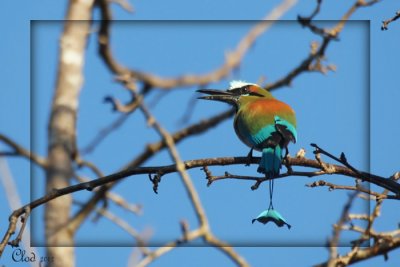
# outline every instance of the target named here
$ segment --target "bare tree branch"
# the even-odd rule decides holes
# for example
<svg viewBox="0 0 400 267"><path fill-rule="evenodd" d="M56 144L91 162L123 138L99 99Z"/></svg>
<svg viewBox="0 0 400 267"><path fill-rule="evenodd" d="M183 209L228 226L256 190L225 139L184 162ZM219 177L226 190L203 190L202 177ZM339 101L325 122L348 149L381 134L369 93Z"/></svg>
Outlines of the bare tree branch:
<svg viewBox="0 0 400 267"><path fill-rule="evenodd" d="M284 86L290 86L294 78L304 72L313 71L319 71L325 74L327 70L333 69L331 67L322 67L321 61L325 56L325 52L330 42L334 40L338 40L338 36L346 23L358 8L373 5L380 0L374 0L366 2L362 0L357 0L332 29L321 29L312 24L312 21L319 12L322 4L322 0L317 0L317 5L315 9L309 17L298 16L299 23L311 29L311 31L323 37L322 43L319 46L314 43L311 53L296 67L283 77L272 83L264 85L264 88L269 91Z"/></svg>
<svg viewBox="0 0 400 267"><path fill-rule="evenodd" d="M227 54L225 62L222 66L215 70L202 75L198 75L188 74L173 78L164 78L151 73L147 73L125 67L120 64L113 58L110 46L110 36L109 25L112 18L110 10L106 0L100 0L99 5L102 15L102 19L99 34L99 52L108 67L113 72L121 76L128 77L142 82L154 88L167 89L186 86L199 85L203 85L218 81L230 74L232 70L237 68L250 47L252 47L257 38L266 31L284 14L296 3L296 0L286 0L270 12L257 24L256 24L238 44L235 50Z"/></svg>
<svg viewBox="0 0 400 267"><path fill-rule="evenodd" d="M47 160L25 149L21 146L6 136L2 134L0 134L0 140L12 148L14 150L11 152L1 152L0 150L0 156L20 156L24 157L34 163L43 168L47 168Z"/></svg>
<svg viewBox="0 0 400 267"><path fill-rule="evenodd" d="M234 262L238 265L236 266L246 267L250 265L238 254L227 244L219 240L209 231L201 227L191 231L188 230L188 227L185 222L181 222L182 228L182 236L176 240L169 242L153 251L141 260L136 266L139 267L144 267L148 265L154 261L158 258L170 251L191 241L193 241L199 238L203 238L204 241L220 250L230 258Z"/></svg>
<svg viewBox="0 0 400 267"><path fill-rule="evenodd" d="M5 195L11 210L14 210L21 206L22 206L21 200L13 177L10 170L6 159L0 157L0 182L3 186L5 190ZM28 226L27 228L18 230L22 234L25 230L25 235L20 235L21 240L24 248L28 254L34 253L34 254L39 256L39 254L36 249L36 248L31 246L31 239L30 230ZM28 221L26 215L23 226L25 226ZM34 267L35 263L31 262L31 266ZM18 243L19 245L19 240Z"/></svg>
<svg viewBox="0 0 400 267"><path fill-rule="evenodd" d="M105 193L105 197L109 200L116 204L118 206L137 215L141 215L142 213L142 205L138 204L135 204L127 202L125 198L118 194L111 191L109 191ZM77 179L80 183L89 181L89 180L77 175L76 176ZM103 176L98 176L101 177Z"/></svg>
<svg viewBox="0 0 400 267"><path fill-rule="evenodd" d="M105 138L120 127L129 117L130 113L123 113L125 114L120 114L118 118L109 125L98 131L96 135L85 147L80 150L80 154L84 155L93 152Z"/></svg>
<svg viewBox="0 0 400 267"><path fill-rule="evenodd" d="M133 13L134 11L134 9L130 2L127 0L110 0L108 1L114 2L119 5L128 12Z"/></svg>
<svg viewBox="0 0 400 267"><path fill-rule="evenodd" d="M329 259L327 263L327 267L333 267L337 266L335 262L334 261L337 257L337 249L342 226L348 221L348 217L350 210L350 209L357 194L357 192L353 192L349 197L348 201L346 203L343 208L342 213L339 220L333 227L333 237L329 240L328 244L329 254Z"/></svg>
<svg viewBox="0 0 400 267"><path fill-rule="evenodd" d="M349 186L339 185L324 181L325 180L321 180L311 183L307 184L306 186L311 187L319 187L324 186L328 187L330 191L337 190L335 189L343 190L347 190L363 192L364 193L375 197L375 199L400 199L400 195L391 195L383 194L376 192L370 190L370 189L362 187L361 185L353 186Z"/></svg>
<svg viewBox="0 0 400 267"><path fill-rule="evenodd" d="M168 252L181 245L185 243L196 239L200 237L204 234L205 230L206 229L199 228L198 229L185 233L182 237L176 240L168 242L165 245L158 248L150 253L139 262L136 266L137 267L143 267L147 266L155 260L163 255Z"/></svg>
<svg viewBox="0 0 400 267"><path fill-rule="evenodd" d="M98 214L106 218L114 223L125 231L135 239L136 243L135 245L139 247L143 254L148 254L149 252L148 248L146 246L146 240L143 239L138 231L135 229L126 221L109 211L104 208L96 208L95 210L97 214ZM79 203L75 202L75 204L82 205L82 203Z"/></svg>
<svg viewBox="0 0 400 267"><path fill-rule="evenodd" d="M200 134L217 125L221 122L229 118L234 114L234 110L228 110L210 118L202 120L172 134L172 137L176 145L188 137ZM103 185L99 190L95 192L91 199L73 216L69 223L70 223L69 227L73 227L70 229L77 229L80 224L77 220L81 222L88 216L93 209L100 200L104 199L104 195L114 186L114 183L108 183ZM152 144L147 145L143 152L139 153L137 157L129 163L122 169L134 168L142 164L158 152L167 147L164 140L160 141Z"/></svg>
<svg viewBox="0 0 400 267"><path fill-rule="evenodd" d="M2 241L0 248L1 253L13 232L11 224L15 224L18 217L25 213L27 207L33 209L56 198L64 195L83 190L92 190L97 187L114 182L129 176L143 174L156 174L160 176L179 171L176 163L171 165L154 167L140 167L128 169L94 180L63 188L53 190L44 196L36 200L13 212L10 218L10 227ZM360 174L364 177L368 177L368 181L384 188L392 192L397 196L400 195L400 184L390 179L363 172L356 173L352 170L343 166L326 163L329 171L323 170L326 174L339 174L358 179ZM246 157L227 157L223 158L212 158L186 161L182 162L182 168L189 169L202 167L206 166L243 164L247 164L250 160ZM308 159L301 157L295 158L287 158L285 163L291 166L300 166L318 169L322 169L320 161ZM260 157L254 157L251 161L252 164L258 164ZM92 198L91 201L97 203L98 198ZM258 178L253 178L257 181Z"/></svg>
<svg viewBox="0 0 400 267"><path fill-rule="evenodd" d="M399 247L400 247L400 229L388 232L377 232L372 229L373 224L380 215L381 206L385 197L379 197L377 200L371 215L363 214L365 215L354 215L349 213L349 208L347 205L338 224L334 226L334 235L329 246L331 252L328 261L315 266L347 266L360 261L366 260L379 255L383 255L387 260L388 256L387 253ZM347 230L356 232L361 234L359 239L352 241L353 245L350 251L343 255L337 255L336 246L334 242L338 243L339 233L343 230ZM344 225L345 221L353 220L354 219L359 219L366 220L368 223L366 228L359 227L350 222L350 225ZM361 248L360 245L371 239L373 239L374 243L367 248ZM387 196L389 190L385 189L380 195ZM389 179L395 180L399 180L397 173ZM352 196L357 193L355 191Z"/></svg>
<svg viewBox="0 0 400 267"><path fill-rule="evenodd" d="M386 20L382 22L381 30L388 30L388 25L394 21L395 21L400 18L400 11L397 11L395 15L394 17L393 15L393 17Z"/></svg>
<svg viewBox="0 0 400 267"><path fill-rule="evenodd" d="M367 260L380 255L387 256L388 253L400 247L400 237L389 237L376 243L372 246L368 248L360 249L355 253L350 254L345 256L339 257L331 261L332 266L345 266L353 264L358 262ZM321 264L315 265L315 267L328 267L327 263L323 263Z"/></svg>
<svg viewBox="0 0 400 267"><path fill-rule="evenodd" d="M225 252L231 259L237 262L242 266L248 266L245 260L241 257L227 244L214 237L211 231L206 213L201 202L200 198L190 177L186 170L184 162L180 158L179 153L175 145L174 140L171 134L163 128L153 115L150 112L145 104L141 101L140 107L149 125L153 126L165 142L166 146L167 146L171 157L175 163L177 171L181 178L198 220L199 224L198 228L203 234L205 241ZM125 81L125 86L129 88L133 92L135 91L134 84L128 81ZM158 175L157 181L153 180L155 191L157 193L158 184L161 180L161 175ZM184 233L183 237L187 241L187 227L182 227Z"/></svg>

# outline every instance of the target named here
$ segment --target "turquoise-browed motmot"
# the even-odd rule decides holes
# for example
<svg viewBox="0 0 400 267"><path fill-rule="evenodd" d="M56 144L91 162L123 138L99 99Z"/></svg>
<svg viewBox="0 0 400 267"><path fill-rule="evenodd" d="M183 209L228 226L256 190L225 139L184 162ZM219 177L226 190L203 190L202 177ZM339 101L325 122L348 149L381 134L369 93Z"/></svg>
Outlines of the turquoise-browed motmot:
<svg viewBox="0 0 400 267"><path fill-rule="evenodd" d="M283 157L282 153L284 148L286 149L285 158L288 153L288 147L289 142L295 143L297 139L296 122L295 112L290 106L274 98L271 93L255 84L238 81L232 81L229 89L225 91L210 89L202 89L197 91L209 95L200 97L202 99L220 101L233 105L236 109L236 113L234 121L234 128L237 135L241 141L251 148L249 155L251 159L253 149L263 152L257 171L264 174L268 178L272 178L279 174Z"/></svg>

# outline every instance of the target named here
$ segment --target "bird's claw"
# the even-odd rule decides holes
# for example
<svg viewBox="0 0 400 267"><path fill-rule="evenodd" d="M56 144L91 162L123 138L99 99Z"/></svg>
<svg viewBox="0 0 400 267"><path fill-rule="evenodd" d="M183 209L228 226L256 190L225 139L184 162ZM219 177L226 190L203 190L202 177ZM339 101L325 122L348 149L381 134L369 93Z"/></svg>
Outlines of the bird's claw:
<svg viewBox="0 0 400 267"><path fill-rule="evenodd" d="M252 155L253 149L252 147L249 153L248 153L246 161L245 166L250 166L252 162L253 157Z"/></svg>

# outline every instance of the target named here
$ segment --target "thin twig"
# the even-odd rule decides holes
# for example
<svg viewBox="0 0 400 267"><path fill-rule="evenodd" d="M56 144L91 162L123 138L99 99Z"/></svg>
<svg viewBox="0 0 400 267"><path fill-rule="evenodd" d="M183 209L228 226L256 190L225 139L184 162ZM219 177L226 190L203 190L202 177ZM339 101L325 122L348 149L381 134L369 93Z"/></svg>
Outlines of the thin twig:
<svg viewBox="0 0 400 267"><path fill-rule="evenodd" d="M142 205L138 204L133 204L128 202L120 195L116 193L111 191L108 191L105 193L105 197L116 204L118 206L137 215L141 215L142 213ZM76 178L80 183L89 181L89 180L82 177L83 176L75 175Z"/></svg>
<svg viewBox="0 0 400 267"><path fill-rule="evenodd" d="M111 221L122 229L130 235L135 239L137 243L136 245L139 247L143 254L147 255L150 251L146 246L146 241L141 237L139 232L135 229L126 221L104 208L96 208L95 211L100 215L106 218ZM75 201L74 203L80 206L84 205Z"/></svg>
<svg viewBox="0 0 400 267"><path fill-rule="evenodd" d="M235 262L237 266L243 266L241 267L249 266L249 265L245 260L245 259L235 252L233 248L226 243L220 240L210 233L209 233L205 235L205 241L212 246L220 250L224 253L231 259Z"/></svg>
<svg viewBox="0 0 400 267"><path fill-rule="evenodd" d="M30 215L31 211L29 206L27 206L24 211L24 215L20 217L21 219L22 224L16 239L13 240L8 243L10 245L13 247L18 247L20 242L21 242L23 233L24 231Z"/></svg>
<svg viewBox="0 0 400 267"><path fill-rule="evenodd" d="M130 2L127 0L107 0L113 2L114 2L119 5L128 12L133 13L134 11L134 9Z"/></svg>
<svg viewBox="0 0 400 267"><path fill-rule="evenodd" d="M375 197L375 199L400 199L400 196L383 194L379 193L363 187L361 186L351 186L339 185L328 182L323 180L319 180L312 183L307 184L306 186L313 188L314 187L320 187L324 186L328 187L330 191L337 190L342 190L359 191L364 193Z"/></svg>
<svg viewBox="0 0 400 267"><path fill-rule="evenodd" d="M400 18L400 11L397 11L395 15L394 17L393 15L393 17L383 21L382 22L381 30L388 30L388 25L394 21L395 21Z"/></svg>
<svg viewBox="0 0 400 267"><path fill-rule="evenodd" d="M22 206L21 201L14 178L9 167L6 158L0 158L0 183L3 187L5 192L5 196L4 196L8 203L11 210L17 209ZM25 225L25 229L19 230L20 236L19 238L22 242L24 249L29 256L32 253L40 258L40 254L36 249L36 248L31 246L31 238L29 226L27 228ZM34 267L36 266L33 261L30 266ZM24 225L28 222L27 217L26 216ZM19 241L14 243L19 244ZM24 235L21 234L24 233Z"/></svg>
<svg viewBox="0 0 400 267"><path fill-rule="evenodd" d="M228 118L229 118L234 114L234 110L228 110L208 119L205 119L193 124L178 131L172 134L173 141L177 144L189 137L194 136L200 134L217 125ZM72 232L77 230L79 226L95 207L99 201L103 200L108 191L112 188L119 179L118 179L113 182L107 183L101 186L94 194L90 199L72 218L69 222L68 226ZM130 169L139 166L158 152L167 147L163 139L160 141L147 145L143 152L139 153L137 157L129 163L122 169ZM153 173L157 173L157 171L153 172L149 172L149 174Z"/></svg>
<svg viewBox="0 0 400 267"><path fill-rule="evenodd" d="M39 156L32 152L25 149L21 146L6 136L2 134L0 134L0 140L12 148L14 150L11 152L4 152L0 151L0 156L20 156L24 157L34 163L43 168L47 168L47 163L46 159Z"/></svg>
<svg viewBox="0 0 400 267"><path fill-rule="evenodd" d="M331 29L321 29L312 24L312 19L318 14L322 2L318 0L316 8L310 16L306 17L299 16L298 19L301 24L308 27L315 33L323 37L321 45L314 47L309 55L296 67L283 77L272 83L267 84L263 87L269 91L284 86L290 86L295 77L299 76L301 73L311 71L319 71L323 73L333 68L331 66L323 67L320 62L324 57L326 50L331 41L338 40L339 33L343 30L344 26L353 14L358 8L373 5L380 0L375 0L366 2L363 0L357 0L343 16L335 26Z"/></svg>
<svg viewBox="0 0 400 267"><path fill-rule="evenodd" d="M348 220L348 215L351 207L354 200L357 195L357 192L353 192L350 196L343 209L339 220L333 227L333 237L329 240L328 244L329 254L329 259L327 263L327 267L333 267L337 266L335 261L334 263L334 261L337 257L337 248L342 227Z"/></svg>
<svg viewBox="0 0 400 267"><path fill-rule="evenodd" d="M357 253L350 253L344 256L339 257L331 260L332 266L345 266L363 261L370 259L379 255L383 255L387 260L387 254L392 251L400 247L400 237L391 237L376 243L372 246L367 248L357 250ZM325 262L320 264L314 265L316 267L327 267L329 263Z"/></svg>
<svg viewBox="0 0 400 267"><path fill-rule="evenodd" d="M179 246L188 242L196 239L204 235L205 230L201 228L200 228L193 230L184 234L184 236L173 241L171 241L158 248L150 253L139 262L136 266L137 267L144 267L148 265L161 256Z"/></svg>
<svg viewBox="0 0 400 267"><path fill-rule="evenodd" d="M129 69L121 65L113 58L109 41L110 37L109 26L111 18L111 12L105 0L101 0L99 4L102 16L99 34L99 50L102 57L106 64L113 72L123 76L129 75L130 78L140 81L155 88L166 89L170 89L180 87L198 85L203 85L218 81L230 74L232 70L236 69L240 65L243 58L247 52L254 44L258 37L266 31L284 14L296 3L296 0L285 0L270 12L243 37L237 45L235 50L227 54L225 62L217 69L202 75L196 75L188 74L172 78L166 78L158 76L154 74L143 72L133 69Z"/></svg>
<svg viewBox="0 0 400 267"><path fill-rule="evenodd" d="M118 118L110 124L98 131L96 135L84 148L80 149L80 154L82 155L86 155L93 152L106 137L123 125L124 122L128 119L130 114L133 114L131 113L122 113L124 114L120 114Z"/></svg>
<svg viewBox="0 0 400 267"><path fill-rule="evenodd" d="M328 152L321 148L317 145L312 143L311 146L315 147L316 149L314 152L315 155L323 154L336 161L344 165L349 170L354 173L355 177L357 177L363 181L367 181L375 184L389 190L397 195L400 195L399 184L390 179L386 179L382 177L380 177L364 172L358 170L348 163L344 153L341 153L340 159ZM329 164L329 168L333 168L333 170L329 170L329 172L335 172L336 165ZM322 164L320 160L318 160L322 168L326 169L323 162Z"/></svg>
<svg viewBox="0 0 400 267"><path fill-rule="evenodd" d="M201 227L208 229L209 227L207 217L204 209L202 205L198 194L186 170L184 162L181 159L178 150L177 150L172 136L167 130L163 128L156 118L152 115L145 104L141 102L139 107L143 113L147 120L150 125L152 125L165 142L168 148L169 153L171 157L175 163L177 172L178 172L183 182L188 195L191 202L193 206ZM127 87L130 84L127 82Z"/></svg>

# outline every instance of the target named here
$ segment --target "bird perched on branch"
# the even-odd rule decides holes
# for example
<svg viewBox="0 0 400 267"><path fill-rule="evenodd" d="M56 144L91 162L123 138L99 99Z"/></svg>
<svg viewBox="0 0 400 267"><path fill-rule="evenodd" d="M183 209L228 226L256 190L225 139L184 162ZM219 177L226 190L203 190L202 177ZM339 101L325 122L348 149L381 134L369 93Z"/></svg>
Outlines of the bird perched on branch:
<svg viewBox="0 0 400 267"><path fill-rule="evenodd" d="M200 97L200 99L220 101L233 105L236 110L234 122L234 128L237 135L241 141L251 148L248 157L250 164L253 149L263 152L257 171L264 174L266 178L269 178L269 208L258 215L252 222L258 221L264 224L269 222L273 222L280 227L287 225L288 229L292 228L273 206L274 177L278 175L281 168L283 157L282 153L284 148L286 150L285 157L288 155L288 146L289 142L295 143L297 139L296 122L295 114L292 108L288 105L274 98L271 93L255 84L238 81L232 81L229 89L225 91L210 89L202 89L197 91L209 95Z"/></svg>
<svg viewBox="0 0 400 267"><path fill-rule="evenodd" d="M210 89L201 89L197 92L208 94L208 96L201 96L200 99L219 101L233 105L236 109L236 113L234 121L234 128L237 135L241 141L251 148L248 155L250 163L253 149L263 152L257 171L264 174L268 178L272 178L278 175L282 164L283 154L283 149L286 149L285 158L288 153L288 146L289 142L295 143L297 139L296 122L295 113L291 107L283 102L274 98L271 93L256 84L248 83L240 81L232 81L229 89L225 91Z"/></svg>

